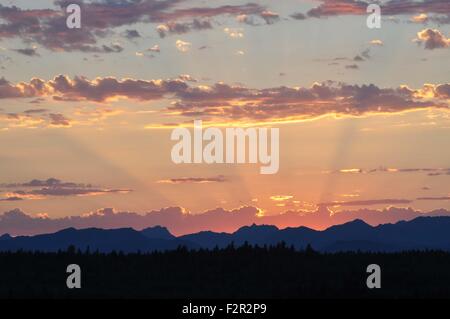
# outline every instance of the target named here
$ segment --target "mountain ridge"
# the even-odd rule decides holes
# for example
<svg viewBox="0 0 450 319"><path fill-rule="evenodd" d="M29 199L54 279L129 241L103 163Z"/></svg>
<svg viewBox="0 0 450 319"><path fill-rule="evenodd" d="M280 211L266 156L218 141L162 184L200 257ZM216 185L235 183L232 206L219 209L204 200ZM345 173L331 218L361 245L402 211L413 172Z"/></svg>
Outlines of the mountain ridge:
<svg viewBox="0 0 450 319"><path fill-rule="evenodd" d="M30 236L22 236L12 237L7 234L0 236L0 251L15 251L19 250L34 251L55 251L67 249L68 246L74 246L78 249L104 252L121 251L126 253L174 250L181 246L191 249L205 249L222 248L232 244L236 246L241 246L246 243L260 246L277 244L283 242L299 250L304 249L310 244L315 250L327 252L350 251L378 251L383 252L432 249L450 251L450 217L418 217L409 221L400 221L395 223L372 226L362 220L358 219L342 224L332 226L324 230L316 230L303 226L280 229L272 225L258 225L254 224L242 227L231 233L204 231L175 237L166 227L158 226L146 228L140 231L130 228L103 229L94 227L90 228L78 229L71 227L53 233Z"/></svg>

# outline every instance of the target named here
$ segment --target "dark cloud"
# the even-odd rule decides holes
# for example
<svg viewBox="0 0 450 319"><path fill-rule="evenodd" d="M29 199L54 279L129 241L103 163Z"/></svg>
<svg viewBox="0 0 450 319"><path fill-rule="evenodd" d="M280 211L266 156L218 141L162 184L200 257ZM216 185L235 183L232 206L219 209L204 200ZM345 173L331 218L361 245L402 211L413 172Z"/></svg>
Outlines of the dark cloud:
<svg viewBox="0 0 450 319"><path fill-rule="evenodd" d="M12 126L31 127L48 127L50 126L67 127L71 126L71 121L62 114L58 113L51 113L46 109L31 109L23 111L22 113L5 113L0 110L0 120L2 119L10 122Z"/></svg>
<svg viewBox="0 0 450 319"><path fill-rule="evenodd" d="M17 52L23 55L29 56L30 57L40 56L37 51L37 49L33 48L25 48L23 49L13 49L13 51Z"/></svg>
<svg viewBox="0 0 450 319"><path fill-rule="evenodd" d="M51 51L75 51L101 53L114 53L121 52L118 47L100 44L102 40L112 33L114 28L133 25L139 22L146 23L153 23L172 24L176 25L175 30L179 32L211 28L210 18L225 15L252 14L259 14L266 9L254 3L239 5L228 5L216 7L188 7L185 0L99 0L90 2L78 0L56 0L54 3L56 8L42 9L24 9L14 6L8 6L0 5L0 18L3 23L0 24L0 39L19 38L28 43L38 43ZM80 4L82 15L82 27L78 29L68 29L66 25L66 17L65 8L70 4ZM129 38L137 36L137 30L127 30L125 36ZM180 29L185 23L189 20L187 29ZM180 4L184 4L181 8Z"/></svg>
<svg viewBox="0 0 450 319"><path fill-rule="evenodd" d="M137 30L126 30L124 34L124 37L131 40L132 39L140 38L141 36Z"/></svg>
<svg viewBox="0 0 450 319"><path fill-rule="evenodd" d="M139 230L157 225L167 227L173 234L178 235L210 230L220 232L232 232L243 226L254 224L263 225L275 225L280 228L304 226L319 229L324 229L336 224L340 224L357 219L361 219L372 225L387 223L394 223L400 220L410 220L420 216L449 216L450 212L444 209L432 211L425 213L408 208L397 208L391 207L383 210L363 209L343 211L333 213L324 206L320 206L315 211L287 211L281 214L271 215L264 215L260 209L253 207L243 207L231 210L219 208L201 213L191 213L180 207L172 207L140 214L132 212L117 212L109 208L100 210L81 216L72 216L59 218L39 217L30 216L17 209L0 214L0 233L8 233L12 235L28 235L53 232L70 227L81 228L95 227L100 228L112 228L131 227Z"/></svg>
<svg viewBox="0 0 450 319"><path fill-rule="evenodd" d="M294 19L297 20L305 20L307 18L305 14L298 12L299 13L294 13L290 16Z"/></svg>
<svg viewBox="0 0 450 319"><path fill-rule="evenodd" d="M361 56L365 58L365 59L369 59L371 58L370 53L370 49L365 49L365 50L361 52Z"/></svg>
<svg viewBox="0 0 450 319"><path fill-rule="evenodd" d="M0 198L0 201L22 201L23 199L23 198L15 196L11 196L4 198Z"/></svg>
<svg viewBox="0 0 450 319"><path fill-rule="evenodd" d="M46 101L45 100L44 98L36 98L29 102L31 104L39 104ZM26 111L25 112L26 114Z"/></svg>
<svg viewBox="0 0 450 319"><path fill-rule="evenodd" d="M54 178L50 178L46 180L35 179L24 183L20 183L2 184L1 187L8 189L15 189L10 191L6 192L6 196L0 200L4 201L11 200L17 200L40 199L56 196L91 196L104 194L123 193L132 192L128 189L111 189L96 187L90 184L85 184L70 182L65 182Z"/></svg>
<svg viewBox="0 0 450 319"><path fill-rule="evenodd" d="M426 13L436 14L440 15L441 23L446 22L450 14L450 2L447 0L390 0L381 2L382 14L386 16L407 15ZM320 5L308 11L306 15L318 18L345 15L367 15L366 11L369 4L374 3L373 1L353 0L319 0Z"/></svg>
<svg viewBox="0 0 450 319"><path fill-rule="evenodd" d="M313 118L327 114L360 116L369 113L392 113L417 109L431 108L448 109L449 84L426 84L423 88L413 89L403 86L396 88L381 88L375 85L349 85L344 83L328 81L314 84L310 87L278 87L254 89L239 85L231 85L221 82L206 86L196 86L187 79L151 80L129 79L121 80L111 77L90 80L84 77L69 78L60 74L52 80L46 81L35 78L28 82L13 84L4 79L0 79L0 98L26 98L49 97L59 101L87 101L104 102L118 97L145 101L171 99L173 104L166 110L170 112L176 111L187 118L195 116L207 119L255 120L254 121Z"/></svg>
<svg viewBox="0 0 450 319"><path fill-rule="evenodd" d="M345 68L348 69L355 69L353 70L359 69L358 65L354 64L350 64L352 65L346 65Z"/></svg>
<svg viewBox="0 0 450 319"><path fill-rule="evenodd" d="M25 114L36 114L45 113L49 111L46 109L29 109L24 111Z"/></svg>
<svg viewBox="0 0 450 319"><path fill-rule="evenodd" d="M0 79L0 98L8 98L50 96L57 100L64 101L72 101L87 100L101 102L109 98L120 96L142 100L161 99L164 95L178 92L187 88L187 84L183 81L178 79L165 81L153 80L148 81L142 80L127 79L122 81L116 79L112 77L106 78L99 78L93 82L83 77L76 77L73 79L61 75L48 82L38 79L34 79L28 83L21 83L16 86L12 85L4 79Z"/></svg>
<svg viewBox="0 0 450 319"><path fill-rule="evenodd" d="M113 193L127 193L132 191L127 189L110 189L88 188L73 188L61 187L55 186L57 187L48 187L34 190L30 191L19 191L13 192L19 196L28 195L41 195L46 197L51 196L90 196L102 194Z"/></svg>
<svg viewBox="0 0 450 319"><path fill-rule="evenodd" d="M442 98L450 98L450 84L440 84L442 85L438 85L435 90L437 96L441 97Z"/></svg>
<svg viewBox="0 0 450 319"><path fill-rule="evenodd" d="M192 177L174 178L162 180L159 180L158 183L178 184L193 183L220 183L225 182L227 181L225 177L221 175L213 177Z"/></svg>
<svg viewBox="0 0 450 319"><path fill-rule="evenodd" d="M171 106L169 110L175 110L188 117L199 116L214 118L221 118L255 120L294 118L311 118L330 113L355 116L367 113L391 113L428 107L448 108L448 102L443 99L433 102L421 98L422 90L413 90L403 87L395 89L385 89L372 85L348 85L340 83L326 83L316 84L309 88L299 88L279 87L255 90L240 86L232 86L222 83L217 83L207 89L201 88L191 88L178 93L180 100Z"/></svg>
<svg viewBox="0 0 450 319"><path fill-rule="evenodd" d="M163 38L170 34L184 34L192 31L193 30L203 30L212 29L213 27L210 21L206 20L202 21L195 18L192 22L169 22L165 24L161 24L157 26L157 31L160 37Z"/></svg>
<svg viewBox="0 0 450 319"><path fill-rule="evenodd" d="M331 173L355 174L362 174L383 173L425 173L429 176L436 176L450 174L450 168L389 168L384 166L372 169L352 168L342 169L330 172Z"/></svg>
<svg viewBox="0 0 450 319"><path fill-rule="evenodd" d="M118 53L123 51L124 49L120 44L116 43L115 44L107 45L102 45L100 49L94 48L91 50L85 52L95 52L114 53Z"/></svg>
<svg viewBox="0 0 450 319"><path fill-rule="evenodd" d="M80 188L89 188L93 186L90 184L83 184L71 182L65 182L55 178L47 178L49 179L45 180L34 179L28 182L20 183L0 184L1 187L6 188L29 187L59 187Z"/></svg>
<svg viewBox="0 0 450 319"><path fill-rule="evenodd" d="M435 201L446 201L450 200L450 196L443 196L439 197L420 197L416 199L418 200Z"/></svg>
<svg viewBox="0 0 450 319"><path fill-rule="evenodd" d="M66 118L63 114L50 113L49 116L51 125L60 126L70 126L70 120Z"/></svg>
<svg viewBox="0 0 450 319"><path fill-rule="evenodd" d="M449 48L450 46L450 38L448 38L438 30L436 29L429 29L429 28L421 31L417 33L417 37L413 40L419 44L424 44L424 48L430 50L438 49L443 48Z"/></svg>

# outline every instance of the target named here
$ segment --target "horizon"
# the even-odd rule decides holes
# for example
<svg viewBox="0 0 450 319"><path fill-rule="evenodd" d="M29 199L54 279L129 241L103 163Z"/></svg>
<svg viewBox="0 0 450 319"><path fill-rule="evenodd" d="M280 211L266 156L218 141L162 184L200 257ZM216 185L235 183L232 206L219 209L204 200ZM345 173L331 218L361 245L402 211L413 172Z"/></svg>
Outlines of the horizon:
<svg viewBox="0 0 450 319"><path fill-rule="evenodd" d="M316 229L301 225L297 226L287 226L282 228L272 224L257 224L255 223L242 226L233 231L227 232L214 231L208 230L206 231L202 230L198 232L182 234L176 235L172 233L168 227L159 225L149 226L141 229L137 229L132 227L104 228L98 227L92 227L78 228L73 226L61 229L54 232L46 233L41 233L30 235L12 235L8 233L0 234L0 237L6 236L11 238L22 237L31 237L43 235L49 235L70 230L80 231L87 230L101 230L99 231L107 230L128 230L130 229L137 232L142 232L148 230L161 230L167 231L167 233L175 238L180 238L185 236L194 235L207 232L218 234L224 234L231 235L239 232L240 230L252 228L263 228L270 227L280 231L288 229L306 229L318 232L325 232L331 228L353 224L362 223L374 229L380 226L389 225L395 225L399 223L414 221L418 219L431 218L431 219L438 218L450 218L450 216L440 215L434 215L430 216L424 215L426 216L418 216L408 220L401 220L390 223L381 223L376 225L372 225L359 218L343 222L340 224L335 224L323 229Z"/></svg>
<svg viewBox="0 0 450 319"><path fill-rule="evenodd" d="M221 208L210 210L197 214L193 214L180 207L170 207L144 213L114 211L113 209L102 209L92 213L81 216L66 216L62 218L51 218L47 216L35 216L29 215L19 209L15 209L4 213L0 213L0 235L5 234L13 236L30 236L54 233L66 229L73 228L78 230L96 228L105 230L130 228L140 232L145 229L161 227L167 229L171 235L178 237L206 231L231 234L244 227L255 226L273 226L280 230L288 228L294 228L305 227L317 231L324 231L334 226L339 226L359 220L373 227L389 224L394 224L411 221L423 217L450 217L450 210L440 209L423 212L407 208L390 207L381 211L372 209L366 209L343 211L333 214L325 215L332 212L326 207L321 207L315 212L304 214L289 211L275 216L260 216L258 207L244 206L237 209L228 211Z"/></svg>

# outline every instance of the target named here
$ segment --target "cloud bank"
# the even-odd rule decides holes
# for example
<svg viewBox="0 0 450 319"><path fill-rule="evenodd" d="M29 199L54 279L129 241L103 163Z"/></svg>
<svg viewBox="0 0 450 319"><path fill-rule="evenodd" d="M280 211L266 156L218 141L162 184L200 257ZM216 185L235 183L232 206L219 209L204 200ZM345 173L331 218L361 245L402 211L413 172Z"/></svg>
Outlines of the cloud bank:
<svg viewBox="0 0 450 319"><path fill-rule="evenodd" d="M373 84L354 85L330 81L315 83L310 87L288 87L284 86L255 89L239 85L232 85L221 82L210 85L197 85L185 77L165 80L119 79L112 77L98 78L91 80L84 77L76 77L72 79L64 75L60 75L51 80L34 78L28 82L12 83L3 78L0 79L0 99L15 98L41 98L48 97L58 101L82 102L87 101L104 103L121 98L143 101L151 101L169 99L173 103L166 109L167 115L208 120L257 122L290 121L315 118L330 114L341 116L360 116L373 113L386 114L428 108L448 110L450 105L450 84L425 84L422 88L414 89L405 85L395 88L381 88ZM53 116L52 121L56 124L68 124L62 117Z"/></svg>
<svg viewBox="0 0 450 319"><path fill-rule="evenodd" d="M362 209L350 211L344 211L332 214L325 206L321 206L314 212L298 211L287 211L279 215L265 216L260 209L253 207L243 207L232 210L227 210L219 208L198 214L190 213L179 207L172 207L141 214L130 212L116 212L112 209L103 209L81 216L74 216L59 218L50 218L45 215L34 216L28 215L18 209L0 214L0 234L7 233L14 235L28 235L54 232L68 227L83 228L93 227L104 228L113 228L130 227L140 230L144 228L158 225L166 227L175 235L179 235L210 230L218 232L232 232L245 225L258 224L264 224L275 225L280 228L305 226L317 229L324 229L336 224L341 224L359 218L372 225L396 222L400 220L410 220L420 216L449 216L450 212L444 209L432 211L425 213L408 208L396 208L392 207L382 210Z"/></svg>

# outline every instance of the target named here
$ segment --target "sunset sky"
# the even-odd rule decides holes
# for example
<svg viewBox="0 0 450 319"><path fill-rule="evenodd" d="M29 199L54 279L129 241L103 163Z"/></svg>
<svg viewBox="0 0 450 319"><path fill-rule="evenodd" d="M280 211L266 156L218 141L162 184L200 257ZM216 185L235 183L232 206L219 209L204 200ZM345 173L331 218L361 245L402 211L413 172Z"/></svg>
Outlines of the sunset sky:
<svg viewBox="0 0 450 319"><path fill-rule="evenodd" d="M320 207L328 207L329 212L370 209L381 211L393 206L427 212L437 209L450 210L450 2L446 0L401 0L381 1L382 19L381 29L369 29L366 24L368 1L337 0L219 1L170 0L20 1L0 0L0 214L17 208L33 217L54 218L82 215L105 208L142 214L167 207L182 207L184 212L195 214L220 207L228 211L244 206L256 206L258 216L271 216L289 211L301 214L320 214ZM259 164L174 164L170 157L173 144L170 137L173 127L191 125L196 118L211 126L275 127L280 129L280 169L276 175L260 175ZM81 29L67 29L65 7L72 2L81 4Z"/></svg>

